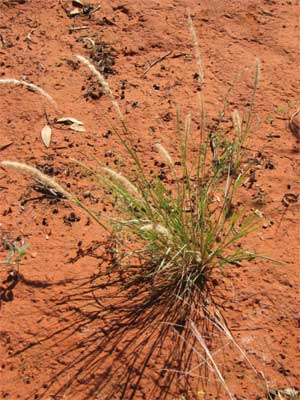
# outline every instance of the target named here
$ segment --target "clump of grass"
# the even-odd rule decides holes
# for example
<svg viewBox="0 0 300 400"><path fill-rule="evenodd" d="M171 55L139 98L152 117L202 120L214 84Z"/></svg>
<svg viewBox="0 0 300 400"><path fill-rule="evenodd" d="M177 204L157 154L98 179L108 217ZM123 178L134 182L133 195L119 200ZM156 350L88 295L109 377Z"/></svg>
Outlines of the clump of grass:
<svg viewBox="0 0 300 400"><path fill-rule="evenodd" d="M120 173L100 164L100 172L82 164L90 177L99 184L99 187L111 193L113 202L119 206L116 217L105 217L105 224L96 213L84 206L79 199L59 186L58 190L69 200L84 209L128 250L125 254L141 259L145 261L134 279L149 279L154 283L153 289L163 291L168 288L169 300L178 299L186 301L193 298L194 291L204 289L213 271L217 269L223 272L225 267L258 257L255 253L238 246L239 241L251 233L257 226L255 213L251 214L235 204L238 191L247 176L248 166L244 159L244 144L249 135L255 95L259 84L259 61L256 65L249 114L242 120L237 109L233 111L232 118L233 130L225 137L222 127L223 117L226 111L227 100L225 101L216 126L208 128L203 97L200 97L201 128L198 139L191 141L191 114L187 115L183 124L179 110L177 110L177 137L179 161L175 164L168 150L161 144L156 144L155 148L168 167L172 180L163 181L159 175L153 179L148 176L128 136L129 132L122 113L109 85L101 73L83 56L77 56L78 60L88 67L98 80L111 100L119 118L121 129L114 127L114 132L124 147L130 160L126 168L133 167L133 181ZM56 182L43 175L37 170L23 164L6 161L2 165L19 169L39 177L51 186L58 186ZM189 25L195 47L198 43L192 20L189 15ZM193 147L196 151L195 159L191 161L189 151ZM200 69L200 52L195 55Z"/></svg>
<svg viewBox="0 0 300 400"><path fill-rule="evenodd" d="M203 289L213 270L218 269L223 272L226 265L236 265L245 260L252 260L259 255L237 246L238 242L252 232L257 226L256 214L250 214L234 205L237 192L246 179L248 167L243 158L243 147L250 130L251 114L243 121L236 109L232 114L233 129L230 140L222 135L222 120L214 131L207 128L204 105L201 103L201 133L198 139L196 158L190 162L189 153L191 133L190 114L187 115L183 125L179 111L177 113L177 137L180 168L176 166L168 150L161 144L156 144L155 148L169 169L174 184L162 181L159 176L150 179L131 143L125 138L129 132L118 106L116 108L121 124L121 131L114 126L114 130L127 152L134 170L134 184L118 172L101 166L102 173L87 167L88 174L102 187L107 187L119 206L120 217L111 219L111 232L119 238L125 246L134 247L130 243L138 243L138 249L128 252L132 256L136 255L147 261L138 273L139 277L148 278L155 282L156 288L169 288L174 298L186 299L191 297L194 289ZM116 99L111 97L111 91L104 77L97 71L96 75L114 104ZM252 102L259 83L259 65L257 62L252 97ZM76 57L93 71L89 62L81 56ZM250 113L254 112L252 104Z"/></svg>
<svg viewBox="0 0 300 400"><path fill-rule="evenodd" d="M173 156L162 143L155 144L154 148L166 166L164 179L158 172L156 176L149 176L132 143L131 135L119 106L108 83L100 72L84 56L76 56L94 74L110 99L119 118L120 126L112 129L127 153L126 174L103 165L96 158L97 167L91 167L75 160L104 193L111 196L111 203L115 205L112 215L97 212L85 206L78 197L68 192L54 181L34 168L15 162L2 162L4 166L20 169L38 178L64 195L66 199L85 210L113 238L116 245L113 262L107 273L111 273L113 267L125 272L126 283L116 280L119 285L117 293L127 293L124 309L125 317L121 320L125 327L130 323L137 327L139 321L147 321L150 329L156 330L158 322L173 323L179 332L183 329L193 310L203 307L203 315L207 313L204 307L209 304L208 291L214 271L225 273L227 268L258 257L264 257L244 248L240 242L257 228L257 215L237 203L238 193L248 175L249 166L246 160L245 143L250 134L254 100L259 83L259 64L257 60L249 112L242 119L238 110L234 110L232 116L232 127L228 135L224 134L223 118L226 112L231 87L227 94L217 122L213 127L208 125L203 96L199 96L199 135L192 134L191 113L184 118L177 109L176 140L177 148ZM203 74L199 50L196 54L199 79L202 84ZM189 26L192 34L194 46L198 48L198 42L191 18L189 16ZM161 342L167 337L165 326L157 330L162 337ZM212 365L216 367L204 342L203 346ZM225 389L229 392L221 373L215 368ZM193 332L201 342L197 327L193 325ZM129 311L131 303L135 307L134 312ZM131 261L139 261L138 267Z"/></svg>

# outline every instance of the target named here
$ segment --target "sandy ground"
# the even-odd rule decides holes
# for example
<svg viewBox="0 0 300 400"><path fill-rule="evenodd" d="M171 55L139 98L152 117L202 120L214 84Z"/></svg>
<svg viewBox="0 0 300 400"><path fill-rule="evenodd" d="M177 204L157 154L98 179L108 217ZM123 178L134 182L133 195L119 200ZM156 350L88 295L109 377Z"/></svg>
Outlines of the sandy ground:
<svg viewBox="0 0 300 400"><path fill-rule="evenodd" d="M75 192L83 194L89 204L102 209L110 203L71 165L70 157L89 162L96 155L103 164L118 166L125 156L118 140L110 131L117 120L110 102L89 72L75 57L78 53L92 60L105 74L124 114L139 155L151 169L157 158L152 145L159 140L175 155L176 104L183 114L192 111L192 128L196 129L199 118L196 98L201 89L204 94L209 118L217 117L229 84L241 71L230 100L230 107L248 110L255 59L261 60L261 81L255 104L252 134L249 140L250 155L257 161L256 180L248 190L252 207L263 212L261 229L249 238L247 246L285 263L280 265L265 261L256 261L230 271L222 282L220 290L224 299L222 312L230 330L255 368L255 372L239 351L224 338L215 342L210 338L212 352L217 358L228 387L235 399L267 399L266 391L272 391L274 400L278 391L289 388L300 389L299 329L300 325L299 262L299 182L299 140L288 128L288 120L300 105L300 1L250 0L241 1L149 0L100 1L91 1L91 8L77 9L70 1L2 0L0 4L0 78L13 78L35 83L48 92L57 104L57 108L40 95L20 86L0 84L0 159L25 162L38 167ZM92 314L94 298L86 287L89 277L108 265L102 256L105 233L83 213L62 200L50 198L40 185L14 171L0 167L1 262L8 255L7 243L31 245L19 267L18 279L7 282L9 267L1 264L0 357L0 398L5 399L171 399L228 399L228 395L213 373L208 373L208 380L196 376L189 387L181 373L168 385L161 381L164 352L155 362L150 361L145 369L132 370L115 339L109 336L104 346L105 362L101 358L101 347L87 359L88 368L81 370L79 359L88 353L90 339L101 342L109 314L101 318ZM200 88L195 77L197 70L193 57L193 48L187 24L187 7L191 12L198 35L205 75L205 84ZM83 121L87 132L77 132L53 123L54 119L66 116ZM41 130L49 122L53 128L51 146L47 149L41 139ZM135 330L129 329L122 341L139 339ZM101 295L109 302L109 292ZM95 368L91 363L98 358ZM165 347L173 348L169 341Z"/></svg>

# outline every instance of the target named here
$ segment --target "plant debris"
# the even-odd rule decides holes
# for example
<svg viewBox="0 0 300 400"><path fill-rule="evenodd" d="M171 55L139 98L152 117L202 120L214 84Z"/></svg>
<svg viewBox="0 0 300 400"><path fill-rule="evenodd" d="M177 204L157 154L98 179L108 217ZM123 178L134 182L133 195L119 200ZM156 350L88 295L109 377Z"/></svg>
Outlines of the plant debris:
<svg viewBox="0 0 300 400"><path fill-rule="evenodd" d="M74 118L70 117L64 117L57 119L56 122L57 123L68 125L76 124L79 125L83 125L83 122L80 121Z"/></svg>
<svg viewBox="0 0 300 400"><path fill-rule="evenodd" d="M63 117L61 118L56 120L55 123L65 125L70 129L77 132L85 132L85 128L83 122L71 117Z"/></svg>
<svg viewBox="0 0 300 400"><path fill-rule="evenodd" d="M72 3L73 9L63 6L63 8L65 11L68 17L71 18L75 17L79 15L83 16L87 16L89 17L94 13L99 10L101 6L99 5L95 6L88 3L84 3L78 0L73 0Z"/></svg>
<svg viewBox="0 0 300 400"><path fill-rule="evenodd" d="M50 126L49 125L45 125L42 130L41 133L41 137L43 142L46 147L49 147L51 142L52 131Z"/></svg>
<svg viewBox="0 0 300 400"><path fill-rule="evenodd" d="M98 70L106 77L110 74L116 74L113 68L115 64L115 61L117 54L115 49L107 43L103 41L95 41L95 45L90 52L90 57L93 63Z"/></svg>
<svg viewBox="0 0 300 400"><path fill-rule="evenodd" d="M76 222L80 221L80 217L78 216L73 212L71 212L67 217L66 214L63 218L63 220L65 224L70 226L75 222Z"/></svg>
<svg viewBox="0 0 300 400"><path fill-rule="evenodd" d="M282 204L286 207L287 207L291 204L296 203L299 201L300 197L300 195L295 194L291 193L285 193L282 199Z"/></svg>

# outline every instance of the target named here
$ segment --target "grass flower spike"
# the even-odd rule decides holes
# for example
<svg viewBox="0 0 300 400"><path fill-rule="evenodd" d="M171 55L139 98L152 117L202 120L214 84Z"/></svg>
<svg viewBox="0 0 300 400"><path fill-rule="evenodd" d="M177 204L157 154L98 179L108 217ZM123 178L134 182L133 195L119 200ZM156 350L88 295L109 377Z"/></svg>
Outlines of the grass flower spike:
<svg viewBox="0 0 300 400"><path fill-rule="evenodd" d="M67 199L71 201L75 200L74 199L72 195L68 192L59 184L52 178L44 174L36 168L23 163L11 161L2 161L1 164L3 166L19 170L32 176L38 179L43 183L51 188L55 189L56 191L60 193Z"/></svg>

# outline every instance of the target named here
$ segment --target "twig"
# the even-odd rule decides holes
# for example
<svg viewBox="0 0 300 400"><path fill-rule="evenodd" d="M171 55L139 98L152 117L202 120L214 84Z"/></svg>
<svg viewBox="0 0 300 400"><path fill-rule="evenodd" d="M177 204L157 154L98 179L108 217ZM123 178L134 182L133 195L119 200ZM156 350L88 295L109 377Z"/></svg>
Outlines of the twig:
<svg viewBox="0 0 300 400"><path fill-rule="evenodd" d="M92 47L88 47L88 49L92 49L95 48L95 44L94 40L89 37L85 37L81 40L85 43L85 42L89 42L91 46Z"/></svg>
<svg viewBox="0 0 300 400"><path fill-rule="evenodd" d="M1 43L0 48L5 48L5 41L2 34L0 32L0 45Z"/></svg>
<svg viewBox="0 0 300 400"><path fill-rule="evenodd" d="M82 25L84 26L71 27L69 30L70 33L81 30L87 29L90 27L87 25Z"/></svg>
<svg viewBox="0 0 300 400"><path fill-rule="evenodd" d="M0 145L0 151L4 150L5 149L13 144L13 142L10 142L3 145Z"/></svg>
<svg viewBox="0 0 300 400"><path fill-rule="evenodd" d="M48 125L51 126L51 122L48 115L46 109L44 113L45 113L45 118L47 122Z"/></svg>
<svg viewBox="0 0 300 400"><path fill-rule="evenodd" d="M96 12L101 8L101 5L99 5L91 11L90 10L89 15L91 15Z"/></svg>
<svg viewBox="0 0 300 400"><path fill-rule="evenodd" d="M173 54L171 58L175 58L186 57L190 57L190 58L192 57L191 54L183 52L179 52L181 53L175 53L174 56Z"/></svg>
<svg viewBox="0 0 300 400"><path fill-rule="evenodd" d="M34 43L31 38L31 36L38 28L39 27L32 29L31 30L27 35L24 40L27 44L29 47L30 43Z"/></svg>
<svg viewBox="0 0 300 400"><path fill-rule="evenodd" d="M146 69L143 74L144 77L147 73L148 73L150 69L156 65L161 62L166 58L172 53L172 51L168 51L167 53L162 56L151 63L150 64Z"/></svg>

